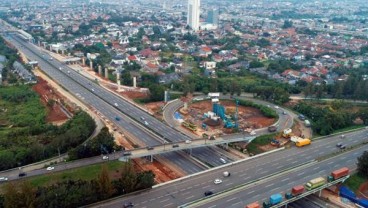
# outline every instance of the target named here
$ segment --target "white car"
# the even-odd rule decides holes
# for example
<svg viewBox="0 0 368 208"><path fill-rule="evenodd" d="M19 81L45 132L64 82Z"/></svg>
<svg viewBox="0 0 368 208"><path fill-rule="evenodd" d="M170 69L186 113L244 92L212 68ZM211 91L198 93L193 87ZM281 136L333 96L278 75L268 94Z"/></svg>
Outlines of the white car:
<svg viewBox="0 0 368 208"><path fill-rule="evenodd" d="M256 132L255 131L251 131L250 134L251 135L256 135Z"/></svg>
<svg viewBox="0 0 368 208"><path fill-rule="evenodd" d="M104 160L106 160L110 157L106 156L103 156L102 159Z"/></svg>
<svg viewBox="0 0 368 208"><path fill-rule="evenodd" d="M191 140L186 140L185 142L186 144L190 144L191 142Z"/></svg>
<svg viewBox="0 0 368 208"><path fill-rule="evenodd" d="M49 168L48 166L46 170L50 171L56 169L54 167L50 166Z"/></svg>
<svg viewBox="0 0 368 208"><path fill-rule="evenodd" d="M6 177L0 177L0 181L8 181L8 178Z"/></svg>
<svg viewBox="0 0 368 208"><path fill-rule="evenodd" d="M116 103L113 104L117 107L118 107L118 104Z"/></svg>
<svg viewBox="0 0 368 208"><path fill-rule="evenodd" d="M228 163L227 162L225 159L221 158L220 157L220 161L224 164Z"/></svg>
<svg viewBox="0 0 368 208"><path fill-rule="evenodd" d="M220 179L215 179L214 182L214 184L221 184L222 182L222 180Z"/></svg>
<svg viewBox="0 0 368 208"><path fill-rule="evenodd" d="M275 107L274 105L275 109L279 109L279 106L276 105Z"/></svg>

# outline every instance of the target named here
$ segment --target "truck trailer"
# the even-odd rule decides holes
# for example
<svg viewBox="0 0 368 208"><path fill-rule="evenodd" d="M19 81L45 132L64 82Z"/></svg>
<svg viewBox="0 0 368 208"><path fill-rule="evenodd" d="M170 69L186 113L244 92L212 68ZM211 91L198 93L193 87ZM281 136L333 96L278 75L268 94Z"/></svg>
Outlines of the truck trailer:
<svg viewBox="0 0 368 208"><path fill-rule="evenodd" d="M345 167L342 168L334 171L333 171L330 176L327 177L329 178L327 178L329 182L332 181L333 181L348 175L349 173L349 168Z"/></svg>
<svg viewBox="0 0 368 208"><path fill-rule="evenodd" d="M275 205L279 203L283 200L283 198L281 194L273 194L275 195L271 195L269 199L269 202L264 202L263 205L264 208L268 208Z"/></svg>
<svg viewBox="0 0 368 208"><path fill-rule="evenodd" d="M326 181L323 177L320 177L313 179L309 181L306 185L306 188L307 190L311 190L319 187L325 184L326 182Z"/></svg>
<svg viewBox="0 0 368 208"><path fill-rule="evenodd" d="M300 147L305 146L311 144L311 140L309 139L301 139L303 140L299 140L295 143L297 147Z"/></svg>
<svg viewBox="0 0 368 208"><path fill-rule="evenodd" d="M254 203L249 204L244 207L246 208L260 208L260 206L258 202L254 202Z"/></svg>
<svg viewBox="0 0 368 208"><path fill-rule="evenodd" d="M292 192L285 193L285 198L288 199L292 198L303 193L305 189L303 185L297 185L299 186L294 186L291 191Z"/></svg>

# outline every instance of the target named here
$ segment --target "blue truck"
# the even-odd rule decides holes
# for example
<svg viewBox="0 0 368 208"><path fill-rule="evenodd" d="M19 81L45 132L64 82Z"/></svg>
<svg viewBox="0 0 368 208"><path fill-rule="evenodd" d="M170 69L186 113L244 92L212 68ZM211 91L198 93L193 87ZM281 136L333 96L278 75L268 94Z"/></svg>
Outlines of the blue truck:
<svg viewBox="0 0 368 208"><path fill-rule="evenodd" d="M281 194L273 194L275 195L271 195L269 199L269 202L263 202L263 206L264 208L268 208L275 205L279 203L283 200L283 198Z"/></svg>

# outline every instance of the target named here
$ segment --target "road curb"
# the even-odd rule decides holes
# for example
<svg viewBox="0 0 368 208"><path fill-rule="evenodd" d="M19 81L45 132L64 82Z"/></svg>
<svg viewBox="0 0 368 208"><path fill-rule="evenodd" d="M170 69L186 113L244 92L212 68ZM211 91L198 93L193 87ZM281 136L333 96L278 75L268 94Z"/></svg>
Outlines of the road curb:
<svg viewBox="0 0 368 208"><path fill-rule="evenodd" d="M330 137L340 135L346 133L356 132L361 130L365 130L366 129L366 125L365 127L358 128L345 131L331 134L329 135L322 136L311 139L311 140L315 141L313 140L319 140L327 138L325 137Z"/></svg>
<svg viewBox="0 0 368 208"><path fill-rule="evenodd" d="M212 171L227 167L236 164L249 160L259 157L263 156L279 151L286 149L283 147L284 148L280 148L270 151L247 158L230 163L226 164L227 165L218 166L214 168L209 169L196 173L189 175L176 179L166 182L159 184L153 186L152 189L161 187L161 186L169 184L189 178L206 173Z"/></svg>

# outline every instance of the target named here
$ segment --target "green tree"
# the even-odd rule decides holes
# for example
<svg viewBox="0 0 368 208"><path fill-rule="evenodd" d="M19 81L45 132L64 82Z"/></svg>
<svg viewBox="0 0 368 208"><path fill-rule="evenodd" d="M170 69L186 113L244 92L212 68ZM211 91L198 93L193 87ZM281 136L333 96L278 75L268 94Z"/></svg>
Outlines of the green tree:
<svg viewBox="0 0 368 208"><path fill-rule="evenodd" d="M364 151L362 155L356 160L358 160L357 167L358 173L362 175L363 177L368 178L368 151Z"/></svg>
<svg viewBox="0 0 368 208"><path fill-rule="evenodd" d="M285 20L283 25L282 28L285 29L293 27L293 22L290 20Z"/></svg>
<svg viewBox="0 0 368 208"><path fill-rule="evenodd" d="M138 181L137 174L131 162L130 161L125 163L124 163L122 167L122 171L121 176L115 184L115 188L117 189L119 193L128 193L133 191L136 190L136 186Z"/></svg>
<svg viewBox="0 0 368 208"><path fill-rule="evenodd" d="M98 196L102 198L100 199L106 199L110 197L113 194L114 190L111 181L108 171L107 166L105 165L103 165L100 173L97 180L98 186Z"/></svg>
<svg viewBox="0 0 368 208"><path fill-rule="evenodd" d="M20 203L20 199L17 188L16 189L16 184L12 182L8 182L4 187L4 195L3 193L4 199L4 207L7 208L21 208Z"/></svg>
<svg viewBox="0 0 368 208"><path fill-rule="evenodd" d="M36 191L32 186L29 181L23 181L20 185L19 198L23 200L21 200L22 207L28 208L32 208L36 207L35 202L36 204Z"/></svg>

